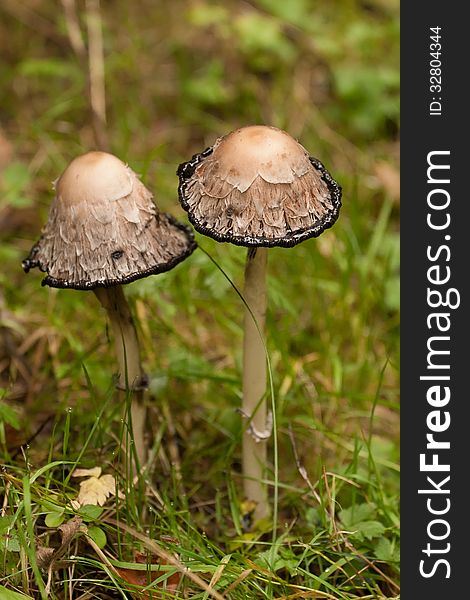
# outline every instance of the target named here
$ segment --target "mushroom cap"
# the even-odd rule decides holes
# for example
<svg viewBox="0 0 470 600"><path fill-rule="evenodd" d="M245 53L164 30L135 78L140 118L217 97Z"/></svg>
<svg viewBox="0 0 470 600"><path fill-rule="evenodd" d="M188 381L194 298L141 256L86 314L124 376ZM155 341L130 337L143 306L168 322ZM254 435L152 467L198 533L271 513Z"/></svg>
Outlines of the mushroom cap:
<svg viewBox="0 0 470 600"><path fill-rule="evenodd" d="M115 156L104 152L89 152L74 159L55 183L56 195L51 206L48 222L43 229L41 237L22 264L26 273L32 268L37 267L48 275L41 284L61 288L90 289L127 283L152 274L169 270L192 253L196 246L192 232L169 215L159 212L154 203L152 195L128 166Z"/></svg>
<svg viewBox="0 0 470 600"><path fill-rule="evenodd" d="M58 196L65 202L72 204L78 204L90 201L98 203L110 202L121 198L130 195L133 189L132 172L121 160L114 155L99 151L92 151L74 158L54 184Z"/></svg>
<svg viewBox="0 0 470 600"><path fill-rule="evenodd" d="M214 145L179 166L177 173L179 177L179 199L196 230L217 240L244 246L279 246L290 247L310 237L316 237L333 225L338 216L341 205L341 188L334 180L320 161L310 156L305 148L284 131L268 126L248 126L234 131L216 141Z"/></svg>

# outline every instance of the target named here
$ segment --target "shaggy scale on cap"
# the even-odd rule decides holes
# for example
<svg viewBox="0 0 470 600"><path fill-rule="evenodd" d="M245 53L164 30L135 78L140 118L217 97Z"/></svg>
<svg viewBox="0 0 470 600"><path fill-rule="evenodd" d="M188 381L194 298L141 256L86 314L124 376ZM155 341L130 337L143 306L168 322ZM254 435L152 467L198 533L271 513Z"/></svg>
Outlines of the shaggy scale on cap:
<svg viewBox="0 0 470 600"><path fill-rule="evenodd" d="M192 232L169 215L159 212L153 201L153 197L132 170L115 156L102 152L90 152L74 159L55 183L56 195L51 207L48 221L37 244L32 249L28 258L23 261L23 267L26 272L35 267L48 274L41 284L62 288L87 289L117 285L169 270L192 253L196 246Z"/></svg>
<svg viewBox="0 0 470 600"><path fill-rule="evenodd" d="M284 131L269 126L249 126L237 130L217 140L213 146L179 166L177 173L180 179L179 199L196 230L217 240L244 246L279 246L290 247L310 237L316 237L333 225L338 216L341 205L341 188L334 180L320 161L310 156L305 148Z"/></svg>

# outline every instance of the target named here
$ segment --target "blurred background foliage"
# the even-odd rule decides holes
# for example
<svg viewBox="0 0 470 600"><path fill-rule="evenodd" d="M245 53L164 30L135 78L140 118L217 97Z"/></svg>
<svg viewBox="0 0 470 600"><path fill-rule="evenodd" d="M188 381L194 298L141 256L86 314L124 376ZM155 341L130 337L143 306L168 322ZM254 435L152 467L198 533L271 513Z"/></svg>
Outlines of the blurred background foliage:
<svg viewBox="0 0 470 600"><path fill-rule="evenodd" d="M360 498L377 505L391 544L396 538L398 482L399 200L399 0L259 0L250 2L195 0L101 1L105 67L108 149L130 164L156 196L158 206L187 222L177 200L176 167L223 135L240 126L264 122L285 129L322 161L343 188L343 207L337 224L316 240L310 240L290 250L273 249L270 253L268 336L279 415L282 482L296 487L281 496L282 513L311 526L315 500L305 496L306 485L295 465L292 443L313 482L321 477L322 467L350 477L352 464L359 481L372 477L367 447L373 448L388 499L374 486ZM2 0L0 7L0 328L0 386L10 411L1 439L10 453L42 428L30 449L31 459L39 464L50 452L57 453L66 409L72 409L73 444L81 447L97 410L81 365L85 365L98 399L109 393L114 366L103 315L91 293L41 288L38 272L25 277L20 264L39 235L52 198L51 184L75 155L96 147L88 96L86 1L76 1L81 40L74 39L64 0ZM234 409L239 404L242 305L228 282L200 250L171 272L136 282L125 288L139 319L145 361L155 399L153 429L175 437L189 496L208 501L227 487L221 456L238 471L240 420ZM197 236L201 246L211 254L238 287L242 284L244 251ZM116 407L103 423L97 444L89 449L88 461L105 458L114 441L106 434L120 414ZM164 476L170 467L163 461L155 478L171 494L172 479ZM350 507L356 492L345 485L339 499L344 509Z"/></svg>
<svg viewBox="0 0 470 600"><path fill-rule="evenodd" d="M286 129L324 162L343 187L344 205L339 223L322 237L289 251L272 251L270 291L271 346L279 384L290 380L295 363L309 355L320 380L316 382L350 406L352 397L365 398L376 389L380 371L387 360L391 401L396 402L398 318L398 38L397 3L391 0L318 2L308 0L210 3L202 1L102 3L109 149L128 162L155 193L159 206L185 220L177 202L175 169L179 163L234 128L252 123L267 123ZM96 146L87 99L87 71L71 45L61 3L33 0L19 4L8 0L2 4L0 48L3 57L0 94L1 150L1 219L2 301L15 335L30 337L40 323L55 348L44 348L37 374L46 389L65 380L65 394L54 401L54 407L70 401L74 386L83 386L83 373L77 367L77 353L86 363L98 385L107 385L110 368L105 368L103 323L93 299L82 293L39 289L37 273L24 278L19 264L40 232L52 197L51 183L74 156ZM139 301L148 335L150 369L159 373L158 386L172 376L206 380L207 375L228 368L237 394L241 306L224 277L199 252L174 272L128 285L128 293ZM237 285L241 283L243 252L202 238L201 244L215 256ZM78 2L79 18L86 36L82 4ZM217 391L212 400L219 410L224 410ZM24 387L32 386L29 364ZM30 345L45 344L43 337Z"/></svg>

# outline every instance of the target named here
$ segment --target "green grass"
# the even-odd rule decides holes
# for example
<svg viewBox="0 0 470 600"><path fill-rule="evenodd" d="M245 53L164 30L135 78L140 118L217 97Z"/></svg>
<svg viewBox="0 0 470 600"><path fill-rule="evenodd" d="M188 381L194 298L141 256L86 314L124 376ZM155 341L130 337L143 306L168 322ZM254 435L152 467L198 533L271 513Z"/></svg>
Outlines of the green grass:
<svg viewBox="0 0 470 600"><path fill-rule="evenodd" d="M186 221L177 201L175 167L238 125L265 122L287 129L327 166L343 188L343 207L337 224L316 240L269 252L268 348L276 413L278 470L268 475L271 502L277 499L277 522L265 521L249 532L244 530L240 472L242 423L236 409L240 404L243 303L236 291L242 288L245 250L197 236L201 249L172 271L127 285L126 293L138 322L145 369L150 378L149 429L151 459L131 482L122 446L130 436L111 378L116 367L105 315L92 293L40 288L40 273L23 274L20 264L39 234L52 198L51 183L74 156L95 146L85 93L87 70L70 50L61 3L6 3L0 7L0 49L4 57L0 98L0 453L0 599L15 599L14 591L32 598L74 599L85 598L211 598L213 591L228 599L263 598L391 599L399 596L399 421L398 417L399 349L399 207L396 191L398 155L398 4L391 0L376 0L363 7L345 0L335 3L310 1L238 3L117 1L111 7L102 1L109 148L140 173L161 208ZM73 469L97 467L116 478L116 491L100 509L74 509L80 480L71 476ZM148 596L121 577L130 569L148 571ZM138 552L148 555L150 566L135 565ZM84 9L80 3L80 25L85 32ZM274 438L268 453L274 459Z"/></svg>

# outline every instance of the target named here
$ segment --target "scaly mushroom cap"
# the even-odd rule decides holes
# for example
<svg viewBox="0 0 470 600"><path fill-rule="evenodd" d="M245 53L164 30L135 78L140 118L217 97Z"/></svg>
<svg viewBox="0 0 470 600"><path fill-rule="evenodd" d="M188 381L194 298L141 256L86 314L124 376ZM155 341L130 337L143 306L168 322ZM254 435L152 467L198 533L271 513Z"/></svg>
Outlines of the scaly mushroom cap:
<svg viewBox="0 0 470 600"><path fill-rule="evenodd" d="M179 166L177 173L180 179L179 192L180 201L196 230L217 240L244 246L292 246L308 238L317 236L333 225L338 216L341 203L341 188L333 179L321 162L309 155L305 148L284 131L269 126L249 126L237 130L217 140L213 146Z"/></svg>
<svg viewBox="0 0 470 600"><path fill-rule="evenodd" d="M23 267L26 272L35 267L48 274L41 284L61 288L90 289L122 284L153 274L169 270L188 256L197 246L189 229L170 216L159 212L153 202L153 197L131 169L115 156L102 152L90 152L74 159L55 183L56 195L51 207L48 221L37 244L32 249L28 258L23 261Z"/></svg>

